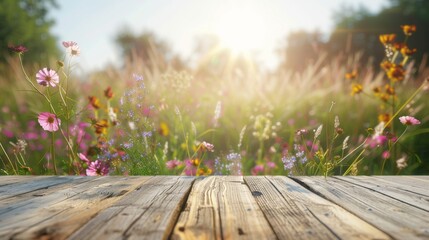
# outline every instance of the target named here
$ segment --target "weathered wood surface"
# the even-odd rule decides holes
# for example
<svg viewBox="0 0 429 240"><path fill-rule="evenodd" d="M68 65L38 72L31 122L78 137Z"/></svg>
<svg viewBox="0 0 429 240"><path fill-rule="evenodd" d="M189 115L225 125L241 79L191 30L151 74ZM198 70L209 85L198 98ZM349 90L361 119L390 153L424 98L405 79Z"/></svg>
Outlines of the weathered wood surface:
<svg viewBox="0 0 429 240"><path fill-rule="evenodd" d="M0 239L184 239L429 239L429 176L392 176L325 177L244 176L223 176L201 177L168 176L123 177L43 176L37 177L21 176L0 176Z"/></svg>

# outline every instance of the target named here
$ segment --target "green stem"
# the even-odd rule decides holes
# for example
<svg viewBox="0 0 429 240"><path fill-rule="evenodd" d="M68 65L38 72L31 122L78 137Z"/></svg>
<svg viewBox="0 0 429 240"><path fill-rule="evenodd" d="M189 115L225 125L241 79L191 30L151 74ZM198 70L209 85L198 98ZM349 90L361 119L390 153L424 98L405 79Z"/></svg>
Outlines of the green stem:
<svg viewBox="0 0 429 240"><path fill-rule="evenodd" d="M54 143L55 141L54 132L52 132L51 137L51 156L53 163L54 174L57 175L58 175L57 169L56 166L55 149Z"/></svg>

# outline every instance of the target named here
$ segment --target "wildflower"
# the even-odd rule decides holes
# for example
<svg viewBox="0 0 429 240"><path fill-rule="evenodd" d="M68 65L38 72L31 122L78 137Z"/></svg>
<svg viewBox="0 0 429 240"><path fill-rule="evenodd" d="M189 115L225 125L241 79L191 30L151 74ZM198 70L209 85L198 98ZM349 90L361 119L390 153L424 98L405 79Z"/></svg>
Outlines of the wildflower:
<svg viewBox="0 0 429 240"><path fill-rule="evenodd" d="M182 165L183 163L180 161L175 159L173 160L167 161L166 163L166 167L169 169L173 169L177 167Z"/></svg>
<svg viewBox="0 0 429 240"><path fill-rule="evenodd" d="M405 35L410 36L416 31L416 26L414 25L401 25L401 27Z"/></svg>
<svg viewBox="0 0 429 240"><path fill-rule="evenodd" d="M355 71L349 72L351 73L346 73L345 76L346 79L351 80L355 79L357 76L357 71L353 70Z"/></svg>
<svg viewBox="0 0 429 240"><path fill-rule="evenodd" d="M114 95L112 90L110 86L105 90L104 89L104 94L106 98L111 99L113 98L113 94Z"/></svg>
<svg viewBox="0 0 429 240"><path fill-rule="evenodd" d="M296 131L296 135L298 136L302 136L307 134L308 132L308 130L304 129L300 129Z"/></svg>
<svg viewBox="0 0 429 240"><path fill-rule="evenodd" d="M388 151L384 151L381 156L382 156L383 159L389 159L390 157L390 152Z"/></svg>
<svg viewBox="0 0 429 240"><path fill-rule="evenodd" d="M61 123L61 120L54 114L47 112L43 112L38 115L38 121L39 123L45 131L47 131L54 132L58 130Z"/></svg>
<svg viewBox="0 0 429 240"><path fill-rule="evenodd" d="M89 159L83 154L82 153L78 153L78 157L87 164L89 165L90 163Z"/></svg>
<svg viewBox="0 0 429 240"><path fill-rule="evenodd" d="M393 43L396 37L396 34L382 34L384 35L380 35L379 38L380 42L385 45Z"/></svg>
<svg viewBox="0 0 429 240"><path fill-rule="evenodd" d="M318 138L322 131L323 125L322 123L317 129L315 132L314 139L315 140Z"/></svg>
<svg viewBox="0 0 429 240"><path fill-rule="evenodd" d="M381 88L377 86L378 87L374 87L373 90L374 93L377 94L381 92Z"/></svg>
<svg viewBox="0 0 429 240"><path fill-rule="evenodd" d="M404 125L419 125L421 122L417 119L411 116L403 116L399 118L400 122Z"/></svg>
<svg viewBox="0 0 429 240"><path fill-rule="evenodd" d="M101 106L100 101L97 97L93 96L89 96L88 98L92 107L96 109L99 109Z"/></svg>
<svg viewBox="0 0 429 240"><path fill-rule="evenodd" d="M260 164L259 164L255 166L254 166L251 171L252 175L258 175L259 173L263 173L264 171L264 165Z"/></svg>
<svg viewBox="0 0 429 240"><path fill-rule="evenodd" d="M390 115L389 113L385 113L383 114L379 114L378 118L379 120L379 122L383 122L386 123L390 121Z"/></svg>
<svg viewBox="0 0 429 240"><path fill-rule="evenodd" d="M361 84L353 84L352 87L352 94L351 92L352 96L353 96L353 95L361 93L363 90L363 88Z"/></svg>
<svg viewBox="0 0 429 240"><path fill-rule="evenodd" d="M406 46L404 47L400 50L403 56L410 56L416 53L417 51L418 50L414 48L412 49L411 49Z"/></svg>
<svg viewBox="0 0 429 240"><path fill-rule="evenodd" d="M339 117L337 116L335 116L334 121L334 128L338 128L340 125Z"/></svg>
<svg viewBox="0 0 429 240"><path fill-rule="evenodd" d="M403 155L400 159L396 160L397 168L400 170L405 169L403 168L407 167L407 156L405 155Z"/></svg>
<svg viewBox="0 0 429 240"><path fill-rule="evenodd" d="M105 119L101 119L103 120L99 120L95 122L94 127L97 135L98 134L105 134L107 133L107 129L109 126L108 121Z"/></svg>
<svg viewBox="0 0 429 240"><path fill-rule="evenodd" d="M349 136L348 136L343 140L342 149L343 151L348 148L348 144Z"/></svg>
<svg viewBox="0 0 429 240"><path fill-rule="evenodd" d="M394 87L388 84L385 86L385 92L389 95L395 95L395 91Z"/></svg>
<svg viewBox="0 0 429 240"><path fill-rule="evenodd" d="M380 67L386 71L387 71L394 65L389 61L383 61L380 65Z"/></svg>
<svg viewBox="0 0 429 240"><path fill-rule="evenodd" d="M17 142L17 143L10 142L10 144L14 147L13 149L14 153L25 153L25 150L27 146L28 145L26 141L22 139L18 139Z"/></svg>
<svg viewBox="0 0 429 240"><path fill-rule="evenodd" d="M43 86L49 87L49 85L53 87L55 87L58 83L59 85L59 77L57 73L53 70L49 68L44 68L40 70L39 71L36 75L36 79L38 83L39 84Z"/></svg>
<svg viewBox="0 0 429 240"><path fill-rule="evenodd" d="M405 74L405 70L404 70L402 65L398 64L393 64L393 65L387 72L387 77L393 81L402 81L404 78Z"/></svg>
<svg viewBox="0 0 429 240"><path fill-rule="evenodd" d="M200 145L201 150L203 151L207 151L214 152L214 145L206 142L204 140Z"/></svg>
<svg viewBox="0 0 429 240"><path fill-rule="evenodd" d="M111 107L109 107L108 110L108 114L110 121L114 124L112 125L116 125L118 121L117 119L117 115L115 109L114 109Z"/></svg>
<svg viewBox="0 0 429 240"><path fill-rule="evenodd" d="M158 133L163 136L168 136L169 132L169 129L167 124L163 122L161 122L159 126Z"/></svg>
<svg viewBox="0 0 429 240"><path fill-rule="evenodd" d="M91 161L86 170L86 175L89 176L100 176L107 175L109 171L109 167L103 162L99 160L95 160L97 161L92 162Z"/></svg>
<svg viewBox="0 0 429 240"><path fill-rule="evenodd" d="M80 49L76 42L72 41L63 41L62 43L64 47L68 50L71 55L73 55L78 56L80 53Z"/></svg>
<svg viewBox="0 0 429 240"><path fill-rule="evenodd" d="M284 169L287 170L291 170L293 168L296 161L296 157L294 156L286 157L288 156L283 156L282 159L282 161L284 165Z"/></svg>
<svg viewBox="0 0 429 240"><path fill-rule="evenodd" d="M9 50L19 54L21 54L28 51L28 50L25 46L21 45L16 45L18 46L9 46L8 48Z"/></svg>
<svg viewBox="0 0 429 240"><path fill-rule="evenodd" d="M399 43L394 43L393 46L392 51L393 49L396 53L396 51L400 51L404 48L406 47L405 43L401 42Z"/></svg>

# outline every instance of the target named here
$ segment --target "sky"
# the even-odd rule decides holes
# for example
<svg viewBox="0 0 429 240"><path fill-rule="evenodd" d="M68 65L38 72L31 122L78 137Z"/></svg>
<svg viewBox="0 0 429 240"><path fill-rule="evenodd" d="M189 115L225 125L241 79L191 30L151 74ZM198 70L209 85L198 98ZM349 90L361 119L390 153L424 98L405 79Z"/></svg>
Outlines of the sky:
<svg viewBox="0 0 429 240"><path fill-rule="evenodd" d="M344 5L357 7L362 4L371 12L375 13L387 4L387 0L236 0L90 0L57 0L60 8L51 11L51 16L56 22L52 30L60 41L74 41L78 43L81 49L81 54L77 61L82 71L86 72L101 69L109 63L116 65L121 63L119 50L115 44L114 39L121 30L125 28L129 29L135 33L140 34L145 31L152 31L161 39L169 44L173 52L179 54L182 58L191 62L197 37L207 35L217 35L224 47L240 52L248 52L268 69L276 66L278 59L275 52L279 47L283 46L286 36L292 31L302 30L311 31L317 30L327 35L334 28L333 13L341 9Z"/></svg>

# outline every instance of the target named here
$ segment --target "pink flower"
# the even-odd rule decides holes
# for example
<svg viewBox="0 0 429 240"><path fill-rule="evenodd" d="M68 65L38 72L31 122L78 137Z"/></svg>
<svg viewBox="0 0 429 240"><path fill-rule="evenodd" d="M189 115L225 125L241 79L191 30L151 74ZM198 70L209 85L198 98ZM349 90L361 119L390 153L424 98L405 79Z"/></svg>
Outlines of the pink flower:
<svg viewBox="0 0 429 240"><path fill-rule="evenodd" d="M176 159L168 161L166 163L166 167L169 169L173 169L183 164L182 163L182 162L178 160L174 160Z"/></svg>
<svg viewBox="0 0 429 240"><path fill-rule="evenodd" d="M20 45L16 46L9 46L8 49L16 53L21 54L29 50L25 47L26 46Z"/></svg>
<svg viewBox="0 0 429 240"><path fill-rule="evenodd" d="M384 151L382 154L382 158L385 159L389 159L390 157L390 152L388 151Z"/></svg>
<svg viewBox="0 0 429 240"><path fill-rule="evenodd" d="M65 48L68 48L72 46L76 46L78 44L76 42L72 41L63 41L62 43Z"/></svg>
<svg viewBox="0 0 429 240"><path fill-rule="evenodd" d="M83 154L82 153L78 153L78 157L83 161L89 165L90 163L89 159Z"/></svg>
<svg viewBox="0 0 429 240"><path fill-rule="evenodd" d="M109 169L107 165L101 161L99 160L95 160L97 161L92 162L91 161L86 170L86 175L89 176L101 176L106 175L109 173Z"/></svg>
<svg viewBox="0 0 429 240"><path fill-rule="evenodd" d="M54 132L58 130L61 123L61 120L54 114L47 112L43 112L38 115L38 121L39 123L45 131L47 131Z"/></svg>
<svg viewBox="0 0 429 240"><path fill-rule="evenodd" d="M400 122L404 125L417 125L421 123L419 120L411 116L403 116L399 118Z"/></svg>
<svg viewBox="0 0 429 240"><path fill-rule="evenodd" d="M263 173L264 171L264 165L259 164L255 166L254 166L251 171L252 175L258 175L259 173Z"/></svg>
<svg viewBox="0 0 429 240"><path fill-rule="evenodd" d="M63 41L62 43L64 47L68 50L71 55L73 55L78 56L80 53L80 49L76 42L72 41Z"/></svg>
<svg viewBox="0 0 429 240"><path fill-rule="evenodd" d="M208 150L206 151L214 152L214 145L206 142L204 140L201 144L201 148L203 151Z"/></svg>
<svg viewBox="0 0 429 240"><path fill-rule="evenodd" d="M57 73L53 70L49 68L42 68L36 75L37 83L43 86L49 87L49 85L53 87L55 87L58 83L59 85L59 77Z"/></svg>

